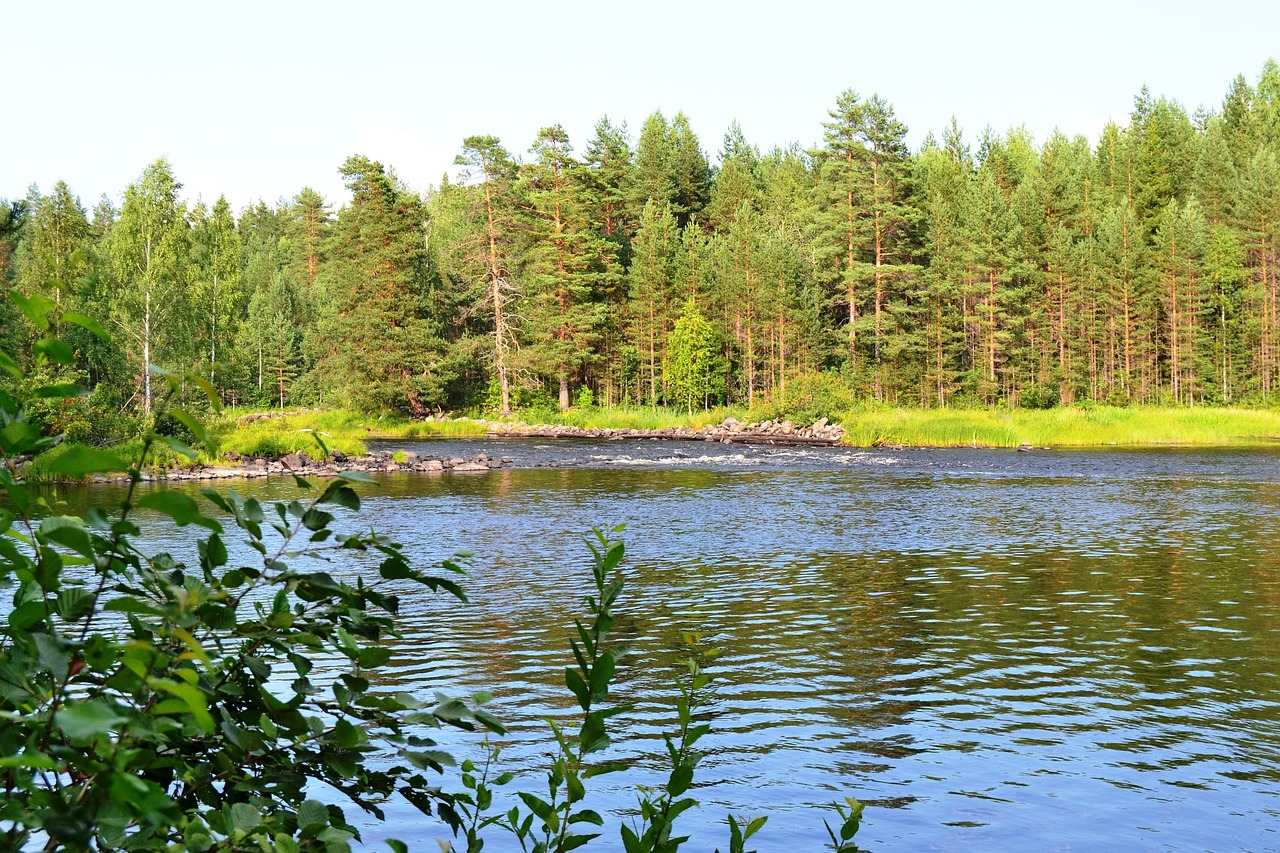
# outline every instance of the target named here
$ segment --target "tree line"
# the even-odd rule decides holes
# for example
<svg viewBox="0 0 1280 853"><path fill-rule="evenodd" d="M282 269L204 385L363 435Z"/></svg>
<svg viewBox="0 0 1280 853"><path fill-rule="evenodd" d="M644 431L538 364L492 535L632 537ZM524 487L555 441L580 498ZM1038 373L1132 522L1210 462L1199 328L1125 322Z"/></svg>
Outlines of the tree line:
<svg viewBox="0 0 1280 853"><path fill-rule="evenodd" d="M1280 385L1280 66L1271 60L1253 84L1238 76L1218 110L1190 113L1176 101L1141 91L1126 124L1106 125L1096 144L1057 133L1038 145L1024 129L983 133L975 151L954 122L910 152L906 128L885 99L844 91L830 110L819 145L760 150L732 125L713 164L683 114L648 116L636 137L605 117L579 151L558 124L542 129L522 157L489 135L464 139L457 172L423 195L412 191L385 165L356 155L340 166L352 198L338 210L315 190L234 212L225 199L186 205L171 164L156 160L114 202L105 196L90 212L64 183L0 205L0 279L20 296L100 318L115 334L111 345L69 325L74 378L93 390L89 406L150 412L150 364L200 372L234 405L321 404L424 415L432 411L570 406L751 404L786 392L787 383L822 373L835 378L855 399L921 407L1073 404L1272 405ZM30 351L36 337L10 306L0 322L12 351Z"/></svg>

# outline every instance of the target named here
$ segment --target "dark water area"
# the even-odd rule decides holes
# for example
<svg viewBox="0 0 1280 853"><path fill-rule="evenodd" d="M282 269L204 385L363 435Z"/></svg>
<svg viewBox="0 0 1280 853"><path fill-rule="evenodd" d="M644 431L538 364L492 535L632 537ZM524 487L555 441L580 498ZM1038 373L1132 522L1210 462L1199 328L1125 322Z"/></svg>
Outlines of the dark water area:
<svg viewBox="0 0 1280 853"><path fill-rule="evenodd" d="M470 550L469 605L425 596L406 603L405 633L379 686L418 693L493 691L495 713L512 727L501 760L528 790L539 790L550 736L544 717L562 717L571 704L562 682L568 635L591 577L582 535L592 527L626 522L625 583L617 635L634 650L617 676L613 698L635 708L617 720L610 757L634 760L633 771L593 779L586 803L607 815L611 827L590 849L621 850L615 824L636 805L635 787L663 781L661 733L675 727L672 679L684 631L695 630L723 653L712 669L716 691L705 712L711 726L693 792L703 807L682 817L691 852L727 847L724 814L770 816L755 845L761 852L822 850L827 804L851 794L868 803L858 844L869 851L968 850L1275 850L1280 840L1280 451L1035 451L801 449L680 442L451 441L383 444L438 455L510 457L513 467L483 474L392 475L367 492L362 516L426 563ZM389 804L389 824L365 829L366 848L389 836L429 851L446 832L403 805ZM440 740L460 758L483 755L476 736L442 732ZM285 481L250 481L234 487L264 497L293 497ZM179 554L189 543L149 524L147 533ZM516 849L510 838L494 834L485 850ZM100 489L67 495L70 502L105 497Z"/></svg>

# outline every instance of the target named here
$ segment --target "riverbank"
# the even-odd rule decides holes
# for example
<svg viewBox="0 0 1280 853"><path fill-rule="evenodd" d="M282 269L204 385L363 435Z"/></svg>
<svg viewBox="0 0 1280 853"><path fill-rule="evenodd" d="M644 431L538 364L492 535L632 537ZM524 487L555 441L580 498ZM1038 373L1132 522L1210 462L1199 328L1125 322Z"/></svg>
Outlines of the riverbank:
<svg viewBox="0 0 1280 853"><path fill-rule="evenodd" d="M1100 407L1062 407L1045 410L948 410L870 409L846 413L837 418L845 430L843 443L854 446L955 447L1017 448L1022 447L1147 447L1172 446L1227 447L1280 442L1280 411L1220 408Z"/></svg>
<svg viewBox="0 0 1280 853"><path fill-rule="evenodd" d="M813 424L729 408L696 413L665 409L595 409L533 417L501 419L444 418L414 421L403 417L362 415L340 411L304 411L288 413L258 413L217 419L209 426L223 455L275 458L300 450L315 453L318 437L329 448L355 457L366 452L365 440L483 436L547 438L662 438L740 442L836 443L858 447L975 447L1238 446L1280 441L1280 411L1249 409L1090 406L1047 409L899 409L868 407L836 413Z"/></svg>
<svg viewBox="0 0 1280 853"><path fill-rule="evenodd" d="M693 413L670 410L593 410L549 417L544 420L445 418L416 420L395 416L370 416L343 410L231 413L208 419L208 428L218 447L217 455L202 453L194 463L162 444L153 448L149 469L158 477L181 479L264 476L289 472L274 466L285 457L302 452L310 458L363 459L376 470L388 461L368 458L368 440L502 437L507 438L635 440L648 439L854 447L1001 448L1057 447L1237 447L1280 443L1280 411L1239 409L1130 407L1064 407L1047 410L925 410L870 408L848 411L807 425L782 418L747 420L748 414L725 409ZM34 460L23 473L32 480L49 480L48 464L67 448L62 446ZM122 459L136 459L141 445L138 440L113 449ZM405 470L427 461L425 456Z"/></svg>

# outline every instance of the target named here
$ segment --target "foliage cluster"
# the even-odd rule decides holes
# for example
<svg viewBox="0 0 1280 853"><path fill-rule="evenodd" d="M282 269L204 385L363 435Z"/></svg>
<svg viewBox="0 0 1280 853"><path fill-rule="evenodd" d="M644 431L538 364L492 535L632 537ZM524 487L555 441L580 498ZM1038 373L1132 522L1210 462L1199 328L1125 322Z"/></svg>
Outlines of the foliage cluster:
<svg viewBox="0 0 1280 853"><path fill-rule="evenodd" d="M1268 61L1255 82L1232 80L1220 109L1190 114L1177 101L1139 92L1126 123L1105 126L1096 144L1056 133L1038 142L1022 130L983 134L974 147L954 123L910 152L904 127L885 98L844 91L836 97L818 145L761 151L732 125L713 165L684 115L649 115L634 137L605 119L578 153L558 124L540 129L523 161L489 135L463 140L459 176L420 196L381 163L353 155L339 167L352 196L340 209L309 188L274 206L259 202L235 214L225 200L187 205L170 163L149 164L116 206L105 199L89 212L64 183L0 206L0 283L68 310L109 317L114 341L67 328L75 360L58 374L95 390L89 398L48 404L32 414L81 441L99 445L133 428L132 413L152 408L149 364L181 365L213 383L226 403L279 407L314 404L419 416L449 410L567 409L587 390L594 405L755 406L804 376L838 372L856 402L931 408L1071 404L1272 405L1280 398L1280 189L1280 66ZM25 347L24 364L38 333L0 316L0 329ZM681 317L692 302L707 327Z"/></svg>
<svg viewBox="0 0 1280 853"><path fill-rule="evenodd" d="M770 398L751 410L751 420L788 419L800 425L809 425L823 418L835 422L846 412L853 408L855 401L845 378L834 372L800 376L790 379L785 387L779 388Z"/></svg>

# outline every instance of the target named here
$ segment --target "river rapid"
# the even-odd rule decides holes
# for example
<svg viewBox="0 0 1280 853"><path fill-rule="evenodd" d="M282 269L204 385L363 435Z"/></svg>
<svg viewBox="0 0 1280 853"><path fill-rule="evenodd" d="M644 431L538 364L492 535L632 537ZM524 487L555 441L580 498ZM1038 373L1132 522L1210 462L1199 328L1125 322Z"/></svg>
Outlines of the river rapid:
<svg viewBox="0 0 1280 853"><path fill-rule="evenodd" d="M672 680L686 630L721 650L704 716L711 726L693 792L703 807L680 818L692 852L727 848L726 814L770 817L753 846L762 852L822 850L829 803L850 794L868 804L858 842L865 850L1280 850L1280 450L1004 451L795 448L656 441L633 442L452 440L378 443L376 449L509 457L512 466L480 474L390 474L366 493L362 516L427 564L469 550L468 605L429 596L405 603L404 631L380 687L419 693L493 691L495 713L512 727L500 760L526 790L540 789L550 736L545 717L563 717L572 703L562 683L569 633L590 580L585 531L626 522L625 586L616 634L633 649L616 676L613 698L634 708L616 719L610 758L630 758L633 770L591 780L587 803L608 817L607 835L586 849L621 850L616 826L635 807L636 787L664 780L661 734L675 727ZM386 826L366 825L366 848L395 836L415 850L434 850L445 829L393 802ZM264 497L293 497L293 485L279 479L235 484L234 489ZM441 741L459 757L482 757L477 737L441 732ZM157 524L145 534L178 552L190 545ZM494 834L485 850L516 849L512 839ZM99 487L82 498L98 500L114 487Z"/></svg>

